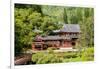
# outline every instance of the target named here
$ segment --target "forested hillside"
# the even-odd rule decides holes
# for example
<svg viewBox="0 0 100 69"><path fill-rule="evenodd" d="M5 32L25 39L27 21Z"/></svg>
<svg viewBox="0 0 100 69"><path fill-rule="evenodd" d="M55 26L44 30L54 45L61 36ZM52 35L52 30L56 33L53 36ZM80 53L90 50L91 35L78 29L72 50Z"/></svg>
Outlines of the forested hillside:
<svg viewBox="0 0 100 69"><path fill-rule="evenodd" d="M15 22L14 20L15 30L15 54L19 53L26 49L31 48L31 44L34 39L34 38L36 34L34 31L36 29L43 31L40 33L42 36L46 36L47 35L53 30L60 29L63 25L64 23L69 24L79 24L81 29L81 36L79 40L80 40L80 46L77 46L83 48L89 47L93 47L94 45L94 10L93 8L77 7L69 7L57 6L41 5L37 5L15 4L14 12Z"/></svg>

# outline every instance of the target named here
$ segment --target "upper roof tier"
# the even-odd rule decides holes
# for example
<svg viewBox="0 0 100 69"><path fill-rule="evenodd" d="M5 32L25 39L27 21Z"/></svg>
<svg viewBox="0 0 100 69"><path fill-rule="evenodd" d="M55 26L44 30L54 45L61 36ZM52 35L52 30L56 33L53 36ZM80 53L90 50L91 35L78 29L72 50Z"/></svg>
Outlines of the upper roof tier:
<svg viewBox="0 0 100 69"><path fill-rule="evenodd" d="M56 30L52 31L55 33L64 32L73 32L71 33L79 32L77 33L81 32L80 29L80 28L79 24L64 24L62 28L60 30Z"/></svg>

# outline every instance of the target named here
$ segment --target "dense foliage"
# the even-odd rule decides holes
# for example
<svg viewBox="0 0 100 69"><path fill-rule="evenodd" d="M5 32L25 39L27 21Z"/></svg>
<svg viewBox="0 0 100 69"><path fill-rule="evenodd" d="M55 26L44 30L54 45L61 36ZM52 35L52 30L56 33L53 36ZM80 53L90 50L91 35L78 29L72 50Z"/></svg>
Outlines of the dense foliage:
<svg viewBox="0 0 100 69"><path fill-rule="evenodd" d="M64 62L62 63L67 62L74 62L81 61L79 62L84 61L93 61L94 59L94 48L92 47L90 48L85 49L87 50L83 50L79 53L80 52L66 52L60 53L62 52L54 53L53 50L48 50L50 51L46 53L44 52L39 52L35 54L32 55L32 61L37 64L43 64L47 63L45 64L52 63L60 63Z"/></svg>
<svg viewBox="0 0 100 69"><path fill-rule="evenodd" d="M37 33L33 31L37 29L43 31L40 34L43 36L49 35L52 30L60 29L64 23L69 24L79 24L81 29L81 36L79 40L80 40L80 45L77 47L86 49L88 47L93 47L94 45L93 38L94 40L94 20L93 16L94 18L94 13L93 8L76 7L68 7L52 6L44 5L40 6L42 5L37 5L15 4L15 10L14 12L15 16L14 14L15 20L15 55L17 55L17 54L27 50L27 49L31 47L31 44L34 39L34 37L36 34ZM52 59L52 63L54 60L51 58L54 57L55 57L54 59L56 59L56 57L54 56L56 55L47 54L52 57L48 57L47 56L46 54L43 58L43 59L46 58L46 57ZM38 61L38 63L44 63L44 61L48 61L46 59L43 61ZM60 62L60 58L59 60L58 58L56 62ZM85 54L84 52L83 54ZM69 56L71 56L70 54ZM83 57L84 59L84 56Z"/></svg>

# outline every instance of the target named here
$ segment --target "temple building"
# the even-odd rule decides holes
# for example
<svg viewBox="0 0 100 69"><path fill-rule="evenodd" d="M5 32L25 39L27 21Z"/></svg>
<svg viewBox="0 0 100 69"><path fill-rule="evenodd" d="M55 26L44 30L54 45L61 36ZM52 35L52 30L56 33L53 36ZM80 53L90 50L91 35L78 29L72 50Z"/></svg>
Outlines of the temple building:
<svg viewBox="0 0 100 69"><path fill-rule="evenodd" d="M55 34L54 35L50 35L43 37L39 35L36 36L34 42L32 44L32 50L46 50L51 47L51 48L58 49L74 49L76 45L77 46L79 42L78 38L79 39L81 31L80 30L80 26L77 24L64 24L62 28L58 30L55 30L51 31Z"/></svg>

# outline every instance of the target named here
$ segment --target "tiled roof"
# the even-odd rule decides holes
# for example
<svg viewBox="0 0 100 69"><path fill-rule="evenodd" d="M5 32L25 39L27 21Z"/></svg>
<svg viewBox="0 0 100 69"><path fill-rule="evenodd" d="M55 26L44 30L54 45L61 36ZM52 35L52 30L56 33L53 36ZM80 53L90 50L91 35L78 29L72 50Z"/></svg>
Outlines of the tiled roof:
<svg viewBox="0 0 100 69"><path fill-rule="evenodd" d="M66 40L64 39L71 40L73 38L79 38L79 36L75 35L70 35L68 36L47 36L42 38L42 40L64 40L62 39Z"/></svg>
<svg viewBox="0 0 100 69"><path fill-rule="evenodd" d="M47 36L42 38L44 39L42 40L61 40L62 38L58 36Z"/></svg>
<svg viewBox="0 0 100 69"><path fill-rule="evenodd" d="M56 33L57 32L80 32L80 28L79 24L64 24L62 28L60 30L56 30L52 31Z"/></svg>
<svg viewBox="0 0 100 69"><path fill-rule="evenodd" d="M71 35L61 36L57 35L53 35L42 37L37 36L37 39L35 39L39 41L40 40L60 40L65 39L69 40L73 38L78 38L80 37L76 34L69 34ZM54 30L53 32L57 33L62 32L80 32L80 28L79 24L64 24L64 26L59 30Z"/></svg>

